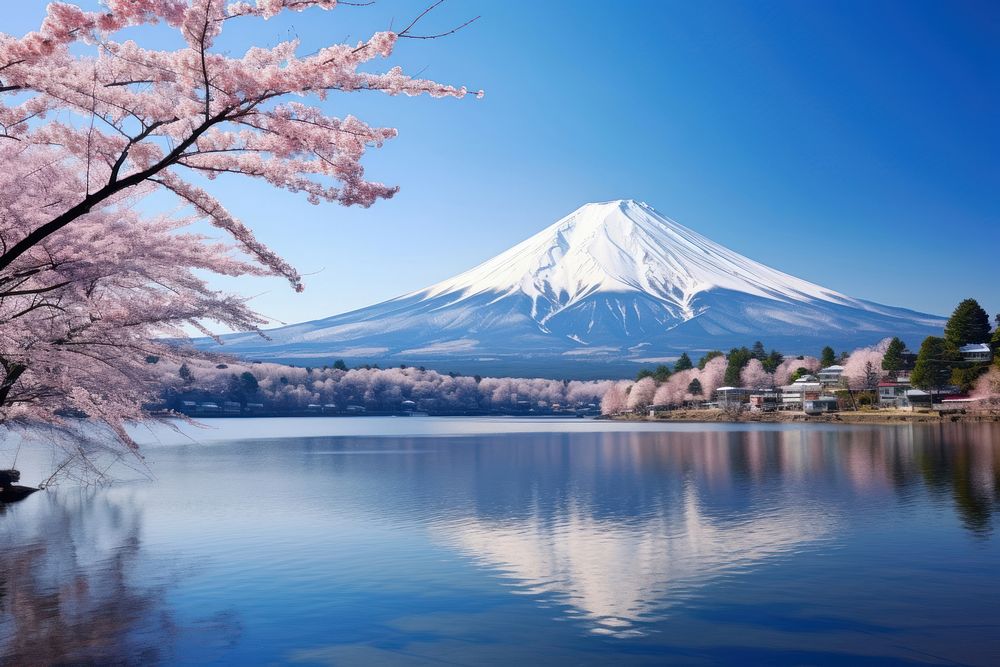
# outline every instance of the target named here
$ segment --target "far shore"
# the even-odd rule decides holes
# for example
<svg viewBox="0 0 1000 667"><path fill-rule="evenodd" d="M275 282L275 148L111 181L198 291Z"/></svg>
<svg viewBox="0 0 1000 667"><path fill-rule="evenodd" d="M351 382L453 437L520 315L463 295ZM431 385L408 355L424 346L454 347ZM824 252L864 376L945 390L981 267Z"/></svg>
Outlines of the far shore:
<svg viewBox="0 0 1000 667"><path fill-rule="evenodd" d="M610 417L615 420L651 422L662 421L703 423L729 422L738 423L788 423L803 422L826 423L865 424L937 423L965 422L970 423L1000 423L1000 410L955 411L928 411L914 412L898 410L872 410L842 411L817 415L808 415L802 412L783 411L765 412L742 412L738 416L720 409L679 409L668 411L656 412L654 416L632 414Z"/></svg>

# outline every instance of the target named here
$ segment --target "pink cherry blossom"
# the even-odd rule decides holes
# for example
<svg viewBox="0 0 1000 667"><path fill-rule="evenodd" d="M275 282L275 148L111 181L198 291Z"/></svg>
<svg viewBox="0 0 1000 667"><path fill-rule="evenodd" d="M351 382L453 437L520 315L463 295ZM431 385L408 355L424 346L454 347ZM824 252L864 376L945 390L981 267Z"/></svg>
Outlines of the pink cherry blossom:
<svg viewBox="0 0 1000 667"><path fill-rule="evenodd" d="M39 29L20 37L0 33L0 232L0 425L47 424L54 428L82 431L75 416L87 415L124 445L133 446L123 425L148 417L142 406L157 399L164 368L198 356L163 339L183 339L191 329L210 335L217 326L254 331L265 322L240 297L210 289L205 274L280 276L301 290L301 274L255 237L249 225L233 216L198 180L235 173L306 197L309 202L366 206L393 196L398 188L367 178L361 159L396 135L395 129L373 127L352 116L332 117L317 107L328 96L354 92L462 98L468 89L410 76L398 67L379 67L417 23L350 44L332 43L305 54L294 39L267 48L250 44L242 54L214 49L215 40L230 23L268 19L284 11L331 10L335 0L105 0L100 11L87 11L67 2L50 2ZM155 24L178 35L179 49L156 49L144 44L146 27ZM473 379L447 379L435 394L463 396ZM147 200L160 203L165 193L180 205L170 215L150 215ZM206 221L224 233L221 242L193 233L189 226ZM553 389L531 385L530 393L551 394ZM365 389L381 397L383 382ZM402 391L390 382L385 392Z"/></svg>

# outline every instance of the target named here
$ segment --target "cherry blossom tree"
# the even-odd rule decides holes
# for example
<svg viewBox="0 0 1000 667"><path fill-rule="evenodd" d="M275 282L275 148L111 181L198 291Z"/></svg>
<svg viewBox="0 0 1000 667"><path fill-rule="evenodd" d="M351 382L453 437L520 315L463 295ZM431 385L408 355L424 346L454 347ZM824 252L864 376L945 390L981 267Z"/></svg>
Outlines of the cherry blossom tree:
<svg viewBox="0 0 1000 667"><path fill-rule="evenodd" d="M614 415L623 412L627 409L628 391L633 383L629 381L619 381L610 387L603 396L600 405L602 414L607 415Z"/></svg>
<svg viewBox="0 0 1000 667"><path fill-rule="evenodd" d="M861 348L852 351L844 365L843 376L846 380L848 387L853 390L865 390L870 391L876 389L881 375L881 365L885 352L884 347L881 343L875 347Z"/></svg>
<svg viewBox="0 0 1000 667"><path fill-rule="evenodd" d="M702 386L704 397L708 398L712 396L715 392L723 383L728 363L724 357L720 356L712 359L707 363L698 378Z"/></svg>
<svg viewBox="0 0 1000 667"><path fill-rule="evenodd" d="M801 368L805 368L808 373L816 373L820 368L820 364L819 359L811 356L805 356L801 358L787 358L774 370L774 381L776 386L782 386L790 384L792 375Z"/></svg>
<svg viewBox="0 0 1000 667"><path fill-rule="evenodd" d="M627 399L626 405L629 410L643 410L653 403L654 396L657 388L656 381L651 377L645 377L637 382L633 385Z"/></svg>
<svg viewBox="0 0 1000 667"><path fill-rule="evenodd" d="M134 447L123 426L129 420L146 418L141 406L155 395L156 361L176 357L179 350L154 341L163 335L181 337L191 328L207 334L214 325L251 331L263 323L240 298L209 289L202 274L279 276L301 291L300 273L266 246L197 180L236 173L306 197L311 202L367 206L394 195L398 189L366 178L361 158L397 134L393 128L373 127L352 116L332 117L318 105L332 94L372 91L392 95L466 96L466 89L408 76L398 67L373 72L373 62L389 57L400 40L438 37L416 32L433 5L400 31L383 31L355 43L333 43L304 55L295 39L267 48L251 45L238 57L215 49L216 40L229 22L267 19L284 11L331 10L337 0L263 0L227 3L223 0L105 0L102 11L88 11L64 2L52 2L39 29L22 37L0 34L0 232L0 423L8 426L40 422L72 430L66 415L87 415L111 431L122 445ZM157 23L174 31L183 46L174 50L149 49L139 43L142 28ZM182 208L168 216L149 216L144 201L165 195L174 198ZM196 221L214 225L228 241L211 240L185 229Z"/></svg>
<svg viewBox="0 0 1000 667"><path fill-rule="evenodd" d="M774 386L774 376L766 372L761 361L755 358L750 360L746 366L742 369L740 377L743 386L753 390L758 390L770 388Z"/></svg>
<svg viewBox="0 0 1000 667"><path fill-rule="evenodd" d="M994 406L1000 403L1000 366L992 365L986 374L985 374L978 379L971 393L972 397L983 402Z"/></svg>

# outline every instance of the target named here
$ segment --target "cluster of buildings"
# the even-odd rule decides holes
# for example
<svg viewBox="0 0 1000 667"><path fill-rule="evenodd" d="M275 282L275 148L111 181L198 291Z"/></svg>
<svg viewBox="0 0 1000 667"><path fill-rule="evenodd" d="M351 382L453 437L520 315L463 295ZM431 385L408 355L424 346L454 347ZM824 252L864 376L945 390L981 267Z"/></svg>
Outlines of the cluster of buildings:
<svg viewBox="0 0 1000 667"><path fill-rule="evenodd" d="M837 411L845 400L834 393L847 388L843 365L831 365L814 374L803 375L789 385L761 390L739 387L720 387L716 392L715 406L725 409L737 407L758 411L792 410L815 414ZM928 392L911 386L911 373L916 363L916 355L906 351L902 356L902 370L882 375L877 385L878 407L888 409L906 409L938 407L960 409L972 401L953 387ZM992 351L988 343L966 345L958 349L965 363L989 363L992 359Z"/></svg>

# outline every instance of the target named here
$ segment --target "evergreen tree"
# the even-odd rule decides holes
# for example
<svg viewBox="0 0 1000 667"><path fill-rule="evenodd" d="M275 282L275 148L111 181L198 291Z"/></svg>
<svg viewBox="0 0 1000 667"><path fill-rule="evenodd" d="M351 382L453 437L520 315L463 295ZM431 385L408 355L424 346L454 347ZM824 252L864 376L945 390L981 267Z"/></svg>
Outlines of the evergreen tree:
<svg viewBox="0 0 1000 667"><path fill-rule="evenodd" d="M724 378L724 381L727 386L737 387L742 386L741 376L741 372L753 357L751 350L745 347L740 348L733 348L727 357L728 363Z"/></svg>
<svg viewBox="0 0 1000 667"><path fill-rule="evenodd" d="M822 349L820 360L821 367L825 368L836 364L836 356L833 347L827 346Z"/></svg>
<svg viewBox="0 0 1000 667"><path fill-rule="evenodd" d="M646 369L641 369L636 376L636 382L648 377L653 377L653 371Z"/></svg>
<svg viewBox="0 0 1000 667"><path fill-rule="evenodd" d="M767 356L767 353L763 344L761 341L756 341L753 345L751 350L751 354L752 358L759 360L763 362Z"/></svg>
<svg viewBox="0 0 1000 667"><path fill-rule="evenodd" d="M723 356L723 352L717 350L713 350L706 353L701 358L698 363L699 370L704 370L707 363L713 359L718 357Z"/></svg>
<svg viewBox="0 0 1000 667"><path fill-rule="evenodd" d="M891 341L886 351L881 365L882 369L889 372L890 377L895 378L898 371L902 369L903 363L902 355L906 348L905 344L899 337L894 337Z"/></svg>
<svg viewBox="0 0 1000 667"><path fill-rule="evenodd" d="M989 317L985 310L973 299L965 299L958 305L946 324L944 331L944 338L950 345L956 349L971 343L982 343L990 340L990 326Z"/></svg>
<svg viewBox="0 0 1000 667"><path fill-rule="evenodd" d="M235 374L231 375L228 390L228 397L232 400L239 403L241 407L245 409L247 403L250 398L256 395L259 389L259 384L255 376L249 372L244 372L238 376Z"/></svg>
<svg viewBox="0 0 1000 667"><path fill-rule="evenodd" d="M991 342L990 342L994 357L994 362L1000 367L1000 312L995 317L996 327L992 335Z"/></svg>
<svg viewBox="0 0 1000 667"><path fill-rule="evenodd" d="M780 364L784 361L784 357L776 350L772 350L765 359L761 360L765 371L773 374Z"/></svg>
<svg viewBox="0 0 1000 667"><path fill-rule="evenodd" d="M696 378L689 383L688 388L689 393L695 396L701 396L703 392L703 388L699 380Z"/></svg>
<svg viewBox="0 0 1000 667"><path fill-rule="evenodd" d="M669 367L665 365L659 365L652 374L653 379L659 384L667 381L671 375L671 371Z"/></svg>
<svg viewBox="0 0 1000 667"><path fill-rule="evenodd" d="M952 346L943 338L931 336L924 340L919 351L915 367L911 375L911 383L916 387L929 390L941 388L948 385L952 371L952 367L960 362L961 358Z"/></svg>
<svg viewBox="0 0 1000 667"><path fill-rule="evenodd" d="M183 380L185 384L192 384L195 378L189 367L183 362L179 369L179 377Z"/></svg>
<svg viewBox="0 0 1000 667"><path fill-rule="evenodd" d="M689 356L687 352L683 352L674 364L674 372L677 372L685 370L689 370L694 367L692 361Z"/></svg>
<svg viewBox="0 0 1000 667"><path fill-rule="evenodd" d="M346 371L349 369L343 359L338 359L333 363L333 368L339 370Z"/></svg>
<svg viewBox="0 0 1000 667"><path fill-rule="evenodd" d="M963 364L957 367L953 367L949 378L950 383L958 387L961 392L968 392L973 388L980 377L988 371L989 365L985 363L978 363L974 364Z"/></svg>

